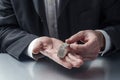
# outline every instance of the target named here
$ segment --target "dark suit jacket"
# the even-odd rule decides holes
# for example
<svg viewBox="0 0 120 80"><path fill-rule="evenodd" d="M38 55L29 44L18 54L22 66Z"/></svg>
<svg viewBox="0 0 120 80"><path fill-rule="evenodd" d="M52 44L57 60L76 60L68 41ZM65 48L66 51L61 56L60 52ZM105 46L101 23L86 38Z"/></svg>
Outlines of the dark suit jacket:
<svg viewBox="0 0 120 80"><path fill-rule="evenodd" d="M48 31L45 14L45 12L43 0L0 0L0 48L1 52L7 53L17 58L19 58L21 54L25 54L24 53L31 41L38 37L43 36L49 36ZM109 34L111 38L112 46L111 50L109 54L110 56L110 53L118 53L120 50L120 36L119 38L120 30L120 0L60 0L60 11L58 19L58 27L59 39L64 40L77 32L83 30L90 29L94 30L95 29L100 29L104 30Z"/></svg>

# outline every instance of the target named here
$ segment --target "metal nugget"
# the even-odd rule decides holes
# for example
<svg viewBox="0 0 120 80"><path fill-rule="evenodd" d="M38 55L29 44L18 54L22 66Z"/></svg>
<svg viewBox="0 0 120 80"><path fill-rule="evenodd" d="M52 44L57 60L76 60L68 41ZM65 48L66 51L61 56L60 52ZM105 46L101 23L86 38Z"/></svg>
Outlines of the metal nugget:
<svg viewBox="0 0 120 80"><path fill-rule="evenodd" d="M68 52L66 48L70 45L66 43L63 43L59 48L57 55L59 58L63 58L67 55L67 51Z"/></svg>

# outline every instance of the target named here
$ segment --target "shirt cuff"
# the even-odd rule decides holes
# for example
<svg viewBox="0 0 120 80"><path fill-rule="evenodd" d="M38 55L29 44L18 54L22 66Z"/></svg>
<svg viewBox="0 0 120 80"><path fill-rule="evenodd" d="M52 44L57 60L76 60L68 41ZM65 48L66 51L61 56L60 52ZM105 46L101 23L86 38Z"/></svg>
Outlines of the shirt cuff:
<svg viewBox="0 0 120 80"><path fill-rule="evenodd" d="M111 46L111 42L110 37L106 31L102 30L98 30L96 31L100 31L103 35L105 38L105 49L101 52L101 56L103 56L106 52L110 50Z"/></svg>
<svg viewBox="0 0 120 80"><path fill-rule="evenodd" d="M41 53L37 54L33 54L33 48L35 44L35 43L37 40L37 38L33 40L29 45L27 51L27 55L32 58L32 59L37 60L44 57Z"/></svg>

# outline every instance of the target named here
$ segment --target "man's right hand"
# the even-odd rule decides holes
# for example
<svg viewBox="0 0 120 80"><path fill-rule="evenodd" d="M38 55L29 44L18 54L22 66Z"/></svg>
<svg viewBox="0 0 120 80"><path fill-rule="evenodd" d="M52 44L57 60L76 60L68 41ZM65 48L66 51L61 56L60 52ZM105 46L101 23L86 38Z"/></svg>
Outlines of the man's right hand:
<svg viewBox="0 0 120 80"><path fill-rule="evenodd" d="M72 67L76 67L76 68L80 67L83 63L83 61L81 57L79 55L75 54L68 53L68 54L64 59L60 59L57 55L58 50L61 45L62 44L64 43L60 40L54 38L46 37L40 37L39 39L38 37L34 45L33 46L33 54L37 54L42 53L43 55L48 57L59 64L65 67L66 68L71 69Z"/></svg>

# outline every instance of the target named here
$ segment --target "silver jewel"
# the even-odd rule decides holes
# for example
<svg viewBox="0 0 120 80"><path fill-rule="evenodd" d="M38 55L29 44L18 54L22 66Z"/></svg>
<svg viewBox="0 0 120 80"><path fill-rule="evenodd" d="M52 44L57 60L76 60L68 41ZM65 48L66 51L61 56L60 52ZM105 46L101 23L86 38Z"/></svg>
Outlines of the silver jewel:
<svg viewBox="0 0 120 80"><path fill-rule="evenodd" d="M59 48L57 55L59 58L63 58L67 55L67 51L68 52L66 48L70 45L66 43L63 43Z"/></svg>

